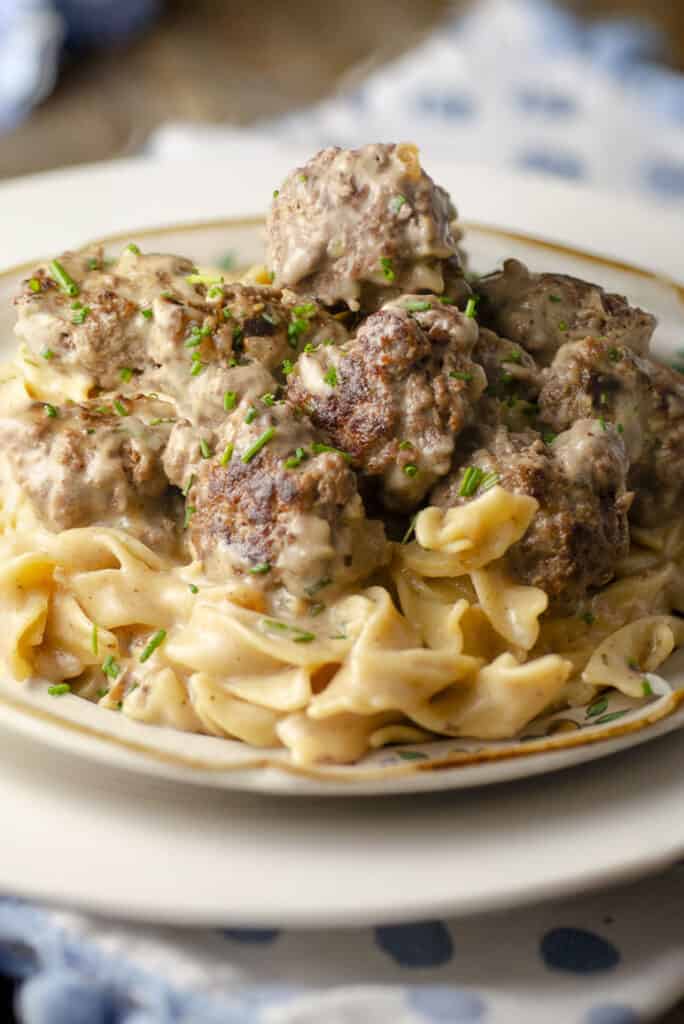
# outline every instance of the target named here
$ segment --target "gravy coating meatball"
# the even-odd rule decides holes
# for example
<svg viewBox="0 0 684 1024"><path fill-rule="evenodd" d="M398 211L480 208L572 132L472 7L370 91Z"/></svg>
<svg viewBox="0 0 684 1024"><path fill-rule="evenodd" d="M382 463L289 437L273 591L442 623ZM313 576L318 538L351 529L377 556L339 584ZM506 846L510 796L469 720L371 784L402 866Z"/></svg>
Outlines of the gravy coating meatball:
<svg viewBox="0 0 684 1024"><path fill-rule="evenodd" d="M614 425L623 438L630 462L629 487L636 492L631 517L634 522L644 526L656 526L679 515L684 494L684 380L677 372L650 359L637 356L626 346L592 338L563 346L547 371L539 400L542 417L556 429L563 430L579 417L593 416L601 423Z"/></svg>
<svg viewBox="0 0 684 1024"><path fill-rule="evenodd" d="M293 594L306 598L324 589L328 595L340 585L367 575L388 557L382 524L366 520L354 474L343 455L320 441L307 418L287 402L260 409L257 415L233 416L226 425L223 449L200 466L197 481L189 490L186 516L194 555L203 560L207 574L220 579L229 574L248 573L268 586L283 585Z"/></svg>
<svg viewBox="0 0 684 1024"><path fill-rule="evenodd" d="M603 430L597 420L580 420L550 443L545 443L534 430L510 434L505 428L483 432L483 446L474 452L468 464L488 475L483 480L499 482L506 490L535 497L540 507L524 536L510 548L505 557L510 572L518 582L543 588L556 610L572 610L585 597L588 589L606 584L613 578L617 562L626 554L629 543L628 512L631 496L626 487L628 463L621 437L613 427ZM461 467L451 477L432 491L431 502L449 508L472 499L462 495L465 467Z"/></svg>
<svg viewBox="0 0 684 1024"><path fill-rule="evenodd" d="M559 347L568 341L581 339L591 336L608 338L612 341L629 347L638 353L646 353L656 324L655 318L641 309L630 306L624 297L606 292L601 287L566 275L531 272L518 260L508 259L501 271L480 279L477 287L481 298L479 313L482 324L523 346L543 365L550 363Z"/></svg>
<svg viewBox="0 0 684 1024"><path fill-rule="evenodd" d="M454 229L457 215L448 196L422 169L416 147L408 144L390 145L372 144L353 151L333 147L321 151L305 165L292 172L275 195L268 219L268 259L277 284L315 295L328 306L344 301L352 310L378 308L388 295L426 290L440 295L444 290L444 261L449 260L449 286L469 290L460 279L454 280L458 265L457 240L461 233Z"/></svg>
<svg viewBox="0 0 684 1024"><path fill-rule="evenodd" d="M113 266L104 263L102 253L68 253L35 271L24 283L16 302L18 313L16 335L52 369L86 373L98 387L154 390L177 401L181 413L194 421L201 415L220 415L220 407L207 408L205 383L199 380L207 371L254 363L272 372L309 342L330 338L340 340L347 335L343 326L313 301L305 301L297 294L265 286L225 283L199 275L191 262L180 257L141 253L136 247L127 249Z"/></svg>
<svg viewBox="0 0 684 1024"><path fill-rule="evenodd" d="M365 475L380 478L383 501L392 507L413 509L437 479L449 471L457 436L473 418L476 403L486 384L484 370L470 358L478 333L476 321L431 297L414 295L392 302L363 321L354 338L342 346L323 346L302 355L288 382L289 400L306 410L330 444L350 454L353 466Z"/></svg>
<svg viewBox="0 0 684 1024"><path fill-rule="evenodd" d="M174 411L167 403L143 398L130 399L120 396L86 403L56 406L37 402L14 414L0 419L0 438L6 471L31 502L37 515L49 530L58 531L94 524L124 527L147 543L158 544L171 536L172 495L162 465L162 453L168 438Z"/></svg>

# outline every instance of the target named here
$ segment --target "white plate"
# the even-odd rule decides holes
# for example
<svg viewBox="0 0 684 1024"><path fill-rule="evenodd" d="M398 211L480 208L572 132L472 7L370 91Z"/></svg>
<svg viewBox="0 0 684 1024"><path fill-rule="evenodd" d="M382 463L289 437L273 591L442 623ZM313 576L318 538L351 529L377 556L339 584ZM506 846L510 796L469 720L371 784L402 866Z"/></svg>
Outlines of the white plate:
<svg viewBox="0 0 684 1024"><path fill-rule="evenodd" d="M167 778L227 788L286 794L393 793L469 787L520 778L592 760L667 732L684 722L684 709L673 715L675 700L662 698L646 706L612 695L603 715L591 717L581 710L556 714L528 729L518 741L487 743L451 739L376 751L354 766L293 766L287 750L257 751L238 742L185 734L142 724L69 695L58 700L47 695L45 685L20 686L8 679L0 679L0 705L4 724L81 757L95 758L109 764ZM657 343L665 350L675 349L684 318L680 289L669 280L565 248L489 228L471 226L465 236L473 270L490 270L505 256L517 256L536 269L564 270L582 277L595 277L608 287L623 293L660 316ZM107 240L108 252L115 255L132 237L148 250L185 253L201 266L216 265L230 252L241 266L263 260L263 226L258 219L237 220L142 231ZM9 300L26 268L0 274L0 339L12 346L13 308ZM683 676L671 681L684 684Z"/></svg>
<svg viewBox="0 0 684 1024"><path fill-rule="evenodd" d="M0 887L18 893L54 899L121 916L185 923L301 926L348 925L480 910L618 880L660 866L684 853L684 746L679 733L594 763L508 785L463 792L364 800L287 800L175 785L55 751L7 730L3 736L0 799L4 821ZM0 222L10 226L0 240L0 262L9 263L18 248L22 259L116 229L168 221L170 216L203 218L215 211L215 197L227 198L231 214L258 208L242 166L203 166L199 188L196 167L136 163L67 172L0 187ZM507 221L548 237L563 238L677 274L679 229L664 215L568 188L481 173L475 169L442 167L434 174L453 190L470 219ZM664 336L674 341L678 298L671 292ZM35 719L21 710L13 713L15 729L33 730ZM678 714L653 727L652 736L680 723ZM563 752L549 755L545 770L565 764ZM619 739L584 750L610 752ZM275 182L285 168L273 157ZM662 288L642 278L640 288ZM57 735L66 735L62 727L47 725Z"/></svg>

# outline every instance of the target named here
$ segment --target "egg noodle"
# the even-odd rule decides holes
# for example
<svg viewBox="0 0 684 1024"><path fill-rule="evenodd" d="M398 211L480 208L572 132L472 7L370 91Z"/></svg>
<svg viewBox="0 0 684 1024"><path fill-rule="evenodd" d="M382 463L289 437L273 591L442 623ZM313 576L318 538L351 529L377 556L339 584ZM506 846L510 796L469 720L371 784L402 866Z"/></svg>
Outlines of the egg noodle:
<svg viewBox="0 0 684 1024"><path fill-rule="evenodd" d="M684 639L684 621L671 614L684 609L684 522L654 530L632 529L632 547L615 580L572 617L543 618L549 600L541 589L514 583L503 569L503 555L525 533L538 507L536 500L495 486L468 504L447 510L429 506L418 513L404 542L394 544L390 566L304 620L279 617L238 578L218 585L203 576L201 563L183 564L156 553L122 529L92 526L52 534L42 526L31 504L11 479L3 480L0 514L0 657L6 670L19 681L38 676L49 681L54 695L69 691L138 721L243 741L256 747L286 746L297 763L356 761L369 750L388 744L455 736L490 739L514 737L529 721L552 708L589 703L599 690L612 686L631 698L647 698L653 693L644 673L652 673ZM2 378L5 407L19 409L33 401L81 401L88 397L89 380L39 366L22 350Z"/></svg>

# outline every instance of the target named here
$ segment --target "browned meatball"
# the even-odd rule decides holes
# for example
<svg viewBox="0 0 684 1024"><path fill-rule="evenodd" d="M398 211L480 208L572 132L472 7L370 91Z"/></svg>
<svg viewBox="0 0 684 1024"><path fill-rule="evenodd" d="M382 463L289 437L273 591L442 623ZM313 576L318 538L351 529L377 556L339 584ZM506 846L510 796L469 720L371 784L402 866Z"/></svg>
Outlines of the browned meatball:
<svg viewBox="0 0 684 1024"><path fill-rule="evenodd" d="M281 584L298 596L312 596L325 588L327 594L341 584L367 575L387 557L382 524L365 521L363 506L356 487L356 479L344 456L318 440L309 420L287 402L260 409L255 416L232 416L226 425L223 450L203 462L188 496L187 518L193 552L205 562L206 571L216 579L237 573L249 573L269 586Z"/></svg>
<svg viewBox="0 0 684 1024"><path fill-rule="evenodd" d="M198 275L190 261L174 256L142 255L136 247L127 249L114 266L104 266L102 254L70 253L38 269L26 280L16 301L18 312L17 335L54 369L79 370L91 376L97 386L136 392L143 388L165 394L177 402L181 412L194 422L206 416L221 416L222 395L213 409L207 405L206 373L252 364L274 372L306 344L331 338L338 342L347 336L344 327L314 302L290 292L263 286L226 283Z"/></svg>
<svg viewBox="0 0 684 1024"><path fill-rule="evenodd" d="M142 398L118 397L81 404L66 404L58 407L43 403L34 403L24 410L0 420L0 438L6 470L31 502L37 515L50 530L58 531L95 524L121 526L147 542L157 542L170 532L171 496L161 457L172 425L174 410L168 403Z"/></svg>
<svg viewBox="0 0 684 1024"><path fill-rule="evenodd" d="M561 347L546 375L539 401L542 418L560 431L580 417L595 416L600 422L614 424L624 439L626 450L631 463L628 484L635 494L631 515L633 521L642 525L657 525L680 514L684 491L684 381L677 372L650 359L637 356L629 348L602 340L589 339Z"/></svg>
<svg viewBox="0 0 684 1024"><path fill-rule="evenodd" d="M435 184L421 167L416 147L408 144L393 145L373 144L354 150L327 148L290 174L274 197L268 220L268 259L275 276L275 283L318 296L327 306L344 301L352 309L376 310L389 295L426 290L440 295L445 290L443 261L449 260L450 293L459 284L463 292L468 289L453 271L458 267L457 240L461 233L453 230L457 215L446 192Z"/></svg>
<svg viewBox="0 0 684 1024"><path fill-rule="evenodd" d="M599 286L566 275L531 272L517 260L505 260L503 271L481 278L477 286L481 297L479 316L482 324L522 345L543 365L550 363L559 347L568 341L594 336L608 337L613 343L626 345L638 353L646 353L656 324L655 318L641 309L630 306L624 297L606 292Z"/></svg>
<svg viewBox="0 0 684 1024"><path fill-rule="evenodd" d="M504 428L484 432L482 447L472 455L468 464L488 475L481 480L484 486L497 482L512 492L531 496L539 502L539 509L523 538L511 547L505 558L515 580L544 589L557 610L573 610L586 595L588 589L606 584L613 577L617 561L626 554L629 545L628 512L631 496L626 489L627 461L621 437L613 427L603 430L596 420L581 420L549 443L545 443L534 430L511 434ZM451 478L432 491L431 502L444 507L458 505L478 495L463 496L465 467L460 467Z"/></svg>
<svg viewBox="0 0 684 1024"><path fill-rule="evenodd" d="M352 340L342 346L322 346L302 356L288 381L288 398L307 411L330 443L351 455L352 464L364 474L381 478L382 496L387 505L408 509L415 506L439 477L449 472L456 438L473 417L474 408L486 382L483 371L470 357L478 333L476 321L431 297L407 295L365 319Z"/></svg>

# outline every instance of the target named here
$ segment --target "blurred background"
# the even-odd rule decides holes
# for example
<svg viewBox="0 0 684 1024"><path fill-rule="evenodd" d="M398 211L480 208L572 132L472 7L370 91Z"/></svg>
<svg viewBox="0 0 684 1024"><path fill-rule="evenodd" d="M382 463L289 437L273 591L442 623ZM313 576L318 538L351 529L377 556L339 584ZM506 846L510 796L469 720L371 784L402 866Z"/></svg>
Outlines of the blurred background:
<svg viewBox="0 0 684 1024"><path fill-rule="evenodd" d="M684 121L684 5L680 0L465 0L451 4L441 0L297 0L287 3L265 0L255 4L199 0L0 0L0 178L143 152L191 156L212 141L235 145L239 137L207 126L274 126L280 138L311 139L310 149L329 142L368 141L379 122L421 142L449 143L453 153L492 162L500 136L501 160L568 178L593 177L605 185L626 146L653 150L653 133L659 141L657 160L639 171L661 196L684 200L684 147L679 139ZM521 150L518 120L523 113L545 129ZM512 93L511 75L520 74L517 111L504 110L499 93ZM327 105L309 117L305 108L338 95L344 97L342 107ZM580 101L590 120L568 121L569 108ZM480 112L487 113L480 136L464 121ZM369 74L375 85L364 94L362 86ZM615 133L606 146L606 122ZM273 121L298 110L292 121Z"/></svg>

